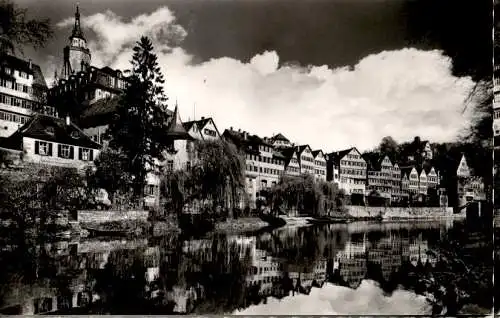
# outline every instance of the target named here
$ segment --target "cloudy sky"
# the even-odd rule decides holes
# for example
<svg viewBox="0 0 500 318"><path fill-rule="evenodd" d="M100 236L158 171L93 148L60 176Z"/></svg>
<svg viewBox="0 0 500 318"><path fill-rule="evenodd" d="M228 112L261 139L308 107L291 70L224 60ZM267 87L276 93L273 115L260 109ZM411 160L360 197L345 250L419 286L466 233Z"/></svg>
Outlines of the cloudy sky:
<svg viewBox="0 0 500 318"><path fill-rule="evenodd" d="M143 34L152 38L167 80L166 87L172 107L177 99L183 121L211 115L221 131L231 126L264 136L281 132L291 140L329 151L355 146L364 149L375 147L383 136L390 135L399 141L412 139L416 135L436 141L451 141L466 128L471 118L469 108L464 113L464 99L474 82L491 74L491 0L456 1L448 0L174 0L100 0L80 0L83 29L92 51L92 65L128 69L132 46ZM72 28L75 3L67 0L16 0L19 6L28 8L30 15L51 18L57 34L42 51L26 51L45 71L47 81L51 80L55 69L61 69L63 49Z"/></svg>

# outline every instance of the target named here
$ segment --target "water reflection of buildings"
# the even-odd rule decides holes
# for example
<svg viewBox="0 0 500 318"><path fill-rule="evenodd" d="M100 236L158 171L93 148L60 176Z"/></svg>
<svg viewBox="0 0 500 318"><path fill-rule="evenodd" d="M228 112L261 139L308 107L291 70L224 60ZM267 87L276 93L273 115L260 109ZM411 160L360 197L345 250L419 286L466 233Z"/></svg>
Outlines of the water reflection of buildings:
<svg viewBox="0 0 500 318"><path fill-rule="evenodd" d="M4 296L4 305L1 309L1 313L27 315L49 313L49 312L69 310L73 308L84 307L100 298L98 294L93 292L95 283L89 275L90 271L104 268L112 252L118 250L134 250L147 245L147 240L137 240L133 242L121 240L107 241L88 240L80 243L58 242L36 246L36 255L37 259L36 276L40 278L30 286L20 283L10 286L11 293Z"/></svg>
<svg viewBox="0 0 500 318"><path fill-rule="evenodd" d="M390 230L369 236L366 232L346 233L340 231L306 230L296 229L292 231L278 231L258 237L226 236L181 241L157 242L145 239L141 240L85 241L74 243L62 242L38 247L38 255L45 257L37 273L40 278L34 286L16 286L8 297L4 297L4 304L10 308L0 308L1 312L19 314L38 314L87 306L103 295L96 293L96 275L109 271L118 278L130 273L132 260L139 261L144 271L145 295L151 299L162 298L164 302L174 303L172 311L176 313L191 313L193 308L207 300L209 289L220 288L211 277L216 274L239 283L245 296L254 291L261 300L271 296L280 298L292 292L309 293L312 288L321 286L334 275L340 276L342 282L355 289L367 275L371 264L379 268L384 279L388 280L406 261L416 266L419 259L424 265L428 260L431 264L436 261L427 255L429 248L427 240L414 232ZM236 262L242 273L232 272Z"/></svg>
<svg viewBox="0 0 500 318"><path fill-rule="evenodd" d="M389 280L392 274L398 271L404 262L409 262L415 267L419 260L424 264L429 261L431 265L435 265L436 259L428 256L427 253L429 249L427 241L423 239L421 234L415 238L410 238L395 234L390 232L388 237L385 237L369 242L365 234L361 241L347 240L344 250L338 252L333 263L333 269L344 282L351 288L356 288L367 275L369 264L375 265L380 270L384 280Z"/></svg>

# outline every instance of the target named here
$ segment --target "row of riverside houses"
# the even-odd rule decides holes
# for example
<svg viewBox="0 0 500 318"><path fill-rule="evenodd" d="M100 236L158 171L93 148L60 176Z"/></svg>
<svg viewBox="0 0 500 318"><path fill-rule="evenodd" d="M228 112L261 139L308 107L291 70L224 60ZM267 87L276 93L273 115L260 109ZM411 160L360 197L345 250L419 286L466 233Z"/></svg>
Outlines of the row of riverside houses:
<svg viewBox="0 0 500 318"><path fill-rule="evenodd" d="M80 16L77 8L74 27L67 45L63 51L62 73L56 74L53 88L48 89L40 67L30 61L25 61L14 56L7 56L0 64L0 147L24 161L38 164L82 168L93 162L106 142L104 138L109 122L116 110L119 96L127 84L127 78L119 71L108 67L98 68L91 65L91 54L80 26ZM266 139L240 130L227 129L222 135L211 118L202 118L196 121L182 122L176 105L175 111L170 113L170 133L180 137L175 140L167 154L165 162L157 163L168 171L190 166L196 156L193 145L193 141L223 138L232 142L246 154L246 189L252 206L259 196L279 182L281 175L295 176L306 173L314 175L317 180L336 182L349 196L357 197L363 202L370 193L376 193L392 202L399 202L413 198L421 200L433 189L439 188L440 180L439 171L433 167L412 163L416 154L432 160L432 150L429 142L414 142L409 150L404 164L379 154L363 155L355 148L325 154L322 150L313 150L309 145L294 145L281 133ZM464 156L457 160L457 176L461 176L457 186L458 199L462 201L477 197L481 189L481 180L472 178ZM81 108L78 116L59 118L55 109L46 105L54 104L54 99L67 95L77 102ZM158 174L150 173L147 177L145 202L149 205L159 205L159 188L160 182Z"/></svg>

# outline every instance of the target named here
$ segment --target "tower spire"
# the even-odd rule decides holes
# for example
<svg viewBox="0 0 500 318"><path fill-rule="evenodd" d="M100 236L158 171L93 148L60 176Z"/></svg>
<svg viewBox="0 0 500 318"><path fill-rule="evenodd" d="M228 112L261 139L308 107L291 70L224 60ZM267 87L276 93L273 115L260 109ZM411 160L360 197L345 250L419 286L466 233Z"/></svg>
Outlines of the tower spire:
<svg viewBox="0 0 500 318"><path fill-rule="evenodd" d="M79 4L79 3L76 4L75 21L74 26L71 37L76 37L84 39L83 33L81 29L80 19Z"/></svg>

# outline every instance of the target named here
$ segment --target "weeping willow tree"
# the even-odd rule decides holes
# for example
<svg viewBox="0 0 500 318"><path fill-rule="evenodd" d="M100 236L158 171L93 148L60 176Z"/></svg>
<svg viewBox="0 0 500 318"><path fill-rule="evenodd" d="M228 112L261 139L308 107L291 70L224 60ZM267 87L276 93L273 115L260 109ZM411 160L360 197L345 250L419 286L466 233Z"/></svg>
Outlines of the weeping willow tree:
<svg viewBox="0 0 500 318"><path fill-rule="evenodd" d="M290 210L295 210L313 215L321 215L337 211L343 204L341 199L343 192L338 189L337 185L329 182L321 181L316 181L312 175L305 174L300 176L283 176L278 184L271 189L271 205L274 212L281 209Z"/></svg>
<svg viewBox="0 0 500 318"><path fill-rule="evenodd" d="M174 209L177 213L181 213L184 206L196 202L208 202L212 213L219 208L227 208L229 212L238 204L244 189L244 174L245 164L243 155L239 153L235 146L222 140L214 140L212 141L197 141L195 144L196 159L191 167L171 172L167 172L163 179L163 192L165 196L167 205L167 209Z"/></svg>

